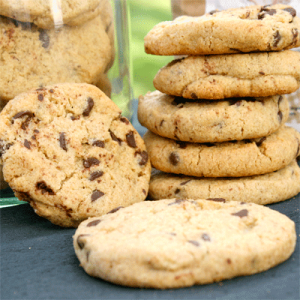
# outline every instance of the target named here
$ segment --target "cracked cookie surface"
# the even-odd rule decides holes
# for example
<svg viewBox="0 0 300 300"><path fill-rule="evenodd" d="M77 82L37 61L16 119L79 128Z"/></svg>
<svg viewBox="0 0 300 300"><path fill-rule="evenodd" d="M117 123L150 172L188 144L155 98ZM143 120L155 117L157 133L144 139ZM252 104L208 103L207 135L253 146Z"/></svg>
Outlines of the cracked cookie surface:
<svg viewBox="0 0 300 300"><path fill-rule="evenodd" d="M0 158L3 164L4 177L19 199L29 202L37 214L46 218L55 224L68 227L76 227L83 220L92 216L98 216L106 213L116 206L126 206L145 199L148 191L150 175L150 164L143 140L127 119L121 116L121 112L117 106L96 87L86 84L59 84L35 90L19 95L8 103L0 114Z"/></svg>
<svg viewBox="0 0 300 300"><path fill-rule="evenodd" d="M155 91L139 98L138 113L138 118L140 123L151 131L161 136L176 140L201 143L210 142L220 142L232 140L238 140L263 137L269 135L275 131L286 122L289 116L289 104L286 97L277 95L271 97L249 98L240 98L226 99L222 101L190 100L163 94L159 91Z"/></svg>
<svg viewBox="0 0 300 300"><path fill-rule="evenodd" d="M0 48L2 61L0 65L0 95L1 101L7 101L13 98L19 94L28 90L60 82L83 82L96 84L111 62L113 57L112 42L106 32L100 15L85 24L76 27L64 26L58 30L53 29L45 30L38 28L34 24L17 22L15 20L0 16Z"/></svg>
<svg viewBox="0 0 300 300"><path fill-rule="evenodd" d="M154 87L160 91L167 94L192 99L202 98L207 99L220 99L234 97L262 97L292 93L300 87L300 53L292 50L262 53L236 54L205 56L192 56L185 58L172 61L158 72L153 81Z"/></svg>
<svg viewBox="0 0 300 300"><path fill-rule="evenodd" d="M283 126L277 131L266 137L255 139L217 143L192 143L177 141L161 137L149 131L144 136L144 138L151 162L153 167L164 172L178 174L184 174L189 176L206 177L235 177L259 175L269 173L280 169L286 166L294 160L300 153L300 133L291 127Z"/></svg>
<svg viewBox="0 0 300 300"><path fill-rule="evenodd" d="M146 201L124 208L117 208L111 213L99 218L94 218L82 222L76 231L73 240L74 248L81 265L88 274L117 284L135 287L160 288L174 288L209 283L243 275L248 275L264 271L286 260L294 252L296 238L295 225L287 216L269 208L251 203L228 202L223 199L200 200L172 199L173 200Z"/></svg>
<svg viewBox="0 0 300 300"><path fill-rule="evenodd" d="M274 203L288 199L296 195L300 192L300 169L296 161L294 161L286 167L277 171L267 174L248 177L234 178L209 178L190 177L182 175L178 175L169 173L164 173L160 171L154 171L151 177L149 189L149 194L150 198L155 200L171 198L188 198L190 199L223 198L229 201L235 201L250 202L263 205L267 204Z"/></svg>
<svg viewBox="0 0 300 300"><path fill-rule="evenodd" d="M216 54L246 52L269 51L276 51L298 47L300 46L300 20L296 15L296 11L291 6L280 4L269 6L251 6L217 12L208 13L200 17L192 17L184 16L176 18L174 21L166 21L158 24L148 33L144 39L144 45L146 53L157 55L185 55Z"/></svg>

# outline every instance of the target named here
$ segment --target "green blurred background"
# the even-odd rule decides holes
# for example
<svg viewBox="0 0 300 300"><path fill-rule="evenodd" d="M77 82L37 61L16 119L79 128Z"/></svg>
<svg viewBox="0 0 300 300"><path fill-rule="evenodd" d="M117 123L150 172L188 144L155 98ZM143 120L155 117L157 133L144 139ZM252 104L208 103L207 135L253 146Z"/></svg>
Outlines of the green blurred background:
<svg viewBox="0 0 300 300"><path fill-rule="evenodd" d="M158 23L163 21L172 20L171 5L171 0L127 0L129 4L130 15L131 19L131 48L133 77L133 87L134 97L137 98L141 95L154 90L153 83L153 79L158 70L169 62L175 57L171 56L166 57L162 56L157 56L146 54L144 51L144 36Z"/></svg>

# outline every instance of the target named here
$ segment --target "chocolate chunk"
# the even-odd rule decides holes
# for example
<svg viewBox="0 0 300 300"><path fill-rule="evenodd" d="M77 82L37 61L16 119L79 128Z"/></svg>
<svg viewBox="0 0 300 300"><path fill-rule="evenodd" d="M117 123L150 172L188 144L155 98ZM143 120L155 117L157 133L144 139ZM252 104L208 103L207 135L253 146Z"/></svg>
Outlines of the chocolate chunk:
<svg viewBox="0 0 300 300"><path fill-rule="evenodd" d="M30 137L32 138L30 139L36 140L36 136L34 135Z"/></svg>
<svg viewBox="0 0 300 300"><path fill-rule="evenodd" d="M111 130L109 130L112 140L113 140L117 142L118 142L119 146L120 144L121 146L122 140L115 135Z"/></svg>
<svg viewBox="0 0 300 300"><path fill-rule="evenodd" d="M235 213L232 213L231 215L240 217L240 218L248 216L248 210L246 209L242 209L244 210L241 210Z"/></svg>
<svg viewBox="0 0 300 300"><path fill-rule="evenodd" d="M187 143L185 142L180 141L176 141L176 144L179 145L179 148L184 149L187 147Z"/></svg>
<svg viewBox="0 0 300 300"><path fill-rule="evenodd" d="M266 139L266 137L261 138L259 141L256 142L257 147L260 147L262 144Z"/></svg>
<svg viewBox="0 0 300 300"><path fill-rule="evenodd" d="M126 135L126 139L127 143L130 147L135 148L137 147L136 142L134 137L134 133L135 132L131 131L127 134Z"/></svg>
<svg viewBox="0 0 300 300"><path fill-rule="evenodd" d="M50 195L55 195L54 191L49 187L47 185L45 182L46 181L41 181L36 183L36 188L40 190L41 190L42 194L45 194L46 193Z"/></svg>
<svg viewBox="0 0 300 300"><path fill-rule="evenodd" d="M43 94L39 94L38 96L38 100L41 101L45 100L44 99L44 95Z"/></svg>
<svg viewBox="0 0 300 300"><path fill-rule="evenodd" d="M104 172L102 171L97 171L92 173L91 172L89 180L92 181L102 176L103 176Z"/></svg>
<svg viewBox="0 0 300 300"><path fill-rule="evenodd" d="M184 199L176 199L175 202L169 203L168 206L170 206L175 204L179 204L188 201Z"/></svg>
<svg viewBox="0 0 300 300"><path fill-rule="evenodd" d="M49 90L50 93L54 93L54 90L52 89Z"/></svg>
<svg viewBox="0 0 300 300"><path fill-rule="evenodd" d="M297 41L298 33L299 35L298 29L294 28L293 27L292 32L293 39L291 44L294 45L296 45Z"/></svg>
<svg viewBox="0 0 300 300"><path fill-rule="evenodd" d="M85 236L89 236L89 234L82 234L78 236L77 239L77 243L80 249L82 250L84 248L85 244L81 239L81 238Z"/></svg>
<svg viewBox="0 0 300 300"><path fill-rule="evenodd" d="M142 189L142 191L146 196L146 190L144 189Z"/></svg>
<svg viewBox="0 0 300 300"><path fill-rule="evenodd" d="M202 235L202 239L205 241L211 241L210 236L208 234L204 233Z"/></svg>
<svg viewBox="0 0 300 300"><path fill-rule="evenodd" d="M39 130L35 129L34 128L34 133L39 133Z"/></svg>
<svg viewBox="0 0 300 300"><path fill-rule="evenodd" d="M25 138L24 145L25 147L29 149L30 149L31 145L31 143L26 139Z"/></svg>
<svg viewBox="0 0 300 300"><path fill-rule="evenodd" d="M33 113L30 111L22 111L13 116L12 120L12 124L13 124L15 119L22 118L23 116L27 116L28 118L32 118L34 117L34 113Z"/></svg>
<svg viewBox="0 0 300 300"><path fill-rule="evenodd" d="M100 163L100 161L96 158L92 157L90 158L89 158L83 161L83 165L85 168L89 168L94 165L99 165Z"/></svg>
<svg viewBox="0 0 300 300"><path fill-rule="evenodd" d="M281 40L281 36L279 32L280 31L276 31L275 35L274 33L274 38L273 47L277 47L280 40Z"/></svg>
<svg viewBox="0 0 300 300"><path fill-rule="evenodd" d="M121 121L127 125L130 123L128 119L124 117L121 117L120 120Z"/></svg>
<svg viewBox="0 0 300 300"><path fill-rule="evenodd" d="M6 144L3 140L0 140L0 158L6 151L7 150L14 144L10 143Z"/></svg>
<svg viewBox="0 0 300 300"><path fill-rule="evenodd" d="M60 146L63 150L67 151L66 142L65 134L66 133L62 132L59 137Z"/></svg>
<svg viewBox="0 0 300 300"><path fill-rule="evenodd" d="M229 265L230 264L232 263L231 259L228 258L226 261Z"/></svg>
<svg viewBox="0 0 300 300"><path fill-rule="evenodd" d="M287 7L289 8L285 8L282 10L289 12L292 16L293 17L297 16L295 15L297 14L295 9L291 7Z"/></svg>
<svg viewBox="0 0 300 300"><path fill-rule="evenodd" d="M44 48L48 48L50 43L50 38L46 31L42 29L39 29L40 34L39 35L39 39L42 43L42 47Z"/></svg>
<svg viewBox="0 0 300 300"><path fill-rule="evenodd" d="M109 214L117 212L119 209L124 208L123 206L118 206L120 207L117 207L108 212L107 214Z"/></svg>
<svg viewBox="0 0 300 300"><path fill-rule="evenodd" d="M212 201L225 203L227 201L223 198L207 198L206 200Z"/></svg>
<svg viewBox="0 0 300 300"><path fill-rule="evenodd" d="M176 166L180 161L180 157L179 156L176 152L172 152L169 157L169 161L172 165Z"/></svg>
<svg viewBox="0 0 300 300"><path fill-rule="evenodd" d="M142 166L147 164L148 160L148 153L146 151L142 151L141 153L141 151L137 151L136 153L135 151L135 157L137 154L141 156L141 161L140 159L139 165L141 165Z"/></svg>
<svg viewBox="0 0 300 300"><path fill-rule="evenodd" d="M201 246L200 245L200 243L194 240L189 240L187 241L197 247Z"/></svg>
<svg viewBox="0 0 300 300"><path fill-rule="evenodd" d="M264 75L266 74L262 71L260 71L259 73L260 75Z"/></svg>
<svg viewBox="0 0 300 300"><path fill-rule="evenodd" d="M98 199L104 195L104 193L102 191L96 190L94 191L93 192L91 196L91 200L92 202Z"/></svg>
<svg viewBox="0 0 300 300"><path fill-rule="evenodd" d="M281 123L283 118L283 115L281 111L279 111L278 114L279 123Z"/></svg>
<svg viewBox="0 0 300 300"><path fill-rule="evenodd" d="M97 140L93 142L92 145L93 146L104 148L105 147L105 143L103 141Z"/></svg>
<svg viewBox="0 0 300 300"><path fill-rule="evenodd" d="M175 190L175 194L178 194L181 190L178 188Z"/></svg>
<svg viewBox="0 0 300 300"><path fill-rule="evenodd" d="M90 113L94 105L94 102L92 98L90 96L87 100L87 106L85 110L83 112L83 116L87 116L85 117L89 116Z"/></svg>
<svg viewBox="0 0 300 300"><path fill-rule="evenodd" d="M80 116L72 116L70 117L72 121L79 120L80 118Z"/></svg>
<svg viewBox="0 0 300 300"><path fill-rule="evenodd" d="M180 186L185 185L191 181L192 179L185 181L179 184L182 185Z"/></svg>
<svg viewBox="0 0 300 300"><path fill-rule="evenodd" d="M87 227L92 227L97 225L102 221L98 219L99 220L96 220L92 221L87 224Z"/></svg>
<svg viewBox="0 0 300 300"><path fill-rule="evenodd" d="M198 99L197 95L195 93L191 93L191 95L190 95L192 99Z"/></svg>

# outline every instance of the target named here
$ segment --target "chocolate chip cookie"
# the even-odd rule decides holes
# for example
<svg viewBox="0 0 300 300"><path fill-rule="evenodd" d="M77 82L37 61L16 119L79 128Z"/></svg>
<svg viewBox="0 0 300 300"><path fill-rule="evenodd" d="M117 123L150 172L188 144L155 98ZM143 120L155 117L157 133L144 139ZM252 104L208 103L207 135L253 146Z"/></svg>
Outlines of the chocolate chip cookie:
<svg viewBox="0 0 300 300"><path fill-rule="evenodd" d="M73 240L74 248L81 265L88 274L117 284L135 287L160 288L176 288L209 283L244 275L248 275L264 271L288 259L294 251L296 239L295 224L287 216L263 206L232 201L228 202L223 199L200 200L172 199L173 200L144 201L125 208L116 208L106 215L99 218L92 218L81 223L75 233Z"/></svg>
<svg viewBox="0 0 300 300"><path fill-rule="evenodd" d="M154 168L169 173L182 174L190 176L205 177L237 177L258 175L272 172L280 169L286 166L294 160L300 153L300 133L291 127L283 126L277 131L266 137L255 139L217 143L190 143L173 140L161 137L149 131L144 136L144 138L151 162Z"/></svg>
<svg viewBox="0 0 300 300"><path fill-rule="evenodd" d="M188 198L193 199L204 198L223 198L230 201L235 201L250 202L258 204L269 204L285 200L297 195L300 191L300 168L295 160L286 167L277 171L267 174L248 177L234 178L205 178L191 177L167 173L159 171L153 172L150 182L149 192L149 196L153 199L157 200L167 198Z"/></svg>
<svg viewBox="0 0 300 300"><path fill-rule="evenodd" d="M192 17L184 16L176 18L174 21L166 21L158 24L145 36L144 43L146 53L157 55L182 55L217 54L246 52L277 51L294 48L300 46L300 39L299 35L300 27L300 20L296 15L295 9L290 6L279 4L273 5L261 6L257 5L233 9L217 12L212 12L200 17Z"/></svg>
<svg viewBox="0 0 300 300"><path fill-rule="evenodd" d="M286 97L277 95L276 96L253 98L234 98L221 101L191 100L167 95L157 91L139 97L138 114L138 118L140 123L151 131L161 136L182 141L202 143L211 142L220 142L232 140L239 140L263 137L268 135L275 131L286 122L289 116L289 104Z"/></svg>
<svg viewBox="0 0 300 300"><path fill-rule="evenodd" d="M28 201L37 214L48 219L55 224L67 227L77 227L80 222L89 217L102 215L118 206L127 206L145 199L148 192L150 173L150 164L143 140L127 119L121 116L121 111L104 93L94 86L86 84L73 84L65 83L42 88L21 94L9 102L0 114L0 158L3 165L3 171L5 179L20 200Z"/></svg>
<svg viewBox="0 0 300 300"><path fill-rule="evenodd" d="M300 86L300 53L296 51L286 50L288 51L241 54L234 54L206 56L191 56L186 58L174 60L160 70L155 77L153 83L155 88L162 92L170 95L179 96L192 99L202 98L207 99L220 99L234 97L263 97L291 93L297 90Z"/></svg>
<svg viewBox="0 0 300 300"><path fill-rule="evenodd" d="M32 23L23 23L6 17L0 16L0 44L2 61L0 65L0 97L2 101L7 101L13 98L17 95L30 89L60 82L84 82L94 84L98 82L100 75L104 73L108 66L111 62L113 53L111 47L111 42L106 32L100 15L85 24L76 27L64 26L58 30L54 29L44 30L36 26Z"/></svg>

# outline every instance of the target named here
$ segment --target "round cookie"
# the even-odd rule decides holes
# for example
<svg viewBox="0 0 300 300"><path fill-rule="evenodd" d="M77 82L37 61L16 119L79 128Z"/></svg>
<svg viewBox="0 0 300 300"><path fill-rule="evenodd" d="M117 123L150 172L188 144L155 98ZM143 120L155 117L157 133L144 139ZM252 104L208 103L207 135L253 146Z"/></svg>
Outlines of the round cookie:
<svg viewBox="0 0 300 300"><path fill-rule="evenodd" d="M54 26L69 25L75 26L80 25L92 19L97 15L95 11L102 3L108 1L100 0L69 0L53 1L45 0L41 1L21 0L0 0L0 7L1 15L15 19L20 21L33 23L40 28L47 29L53 28Z"/></svg>
<svg viewBox="0 0 300 300"><path fill-rule="evenodd" d="M287 51L264 53L234 54L206 56L192 56L185 58L174 60L160 70L155 77L153 83L155 88L162 92L170 95L179 96L192 99L202 98L207 99L221 99L233 97L263 97L291 93L297 90L300 86L300 53L296 51L288 50Z"/></svg>
<svg viewBox="0 0 300 300"><path fill-rule="evenodd" d="M166 173L159 171L153 172L150 182L149 191L150 198L155 200L171 198L188 198L190 199L223 198L230 201L249 202L263 205L267 204L274 203L288 199L296 195L300 192L300 168L295 160L286 167L277 171L267 174L248 177L234 178L205 178L191 177Z"/></svg>
<svg viewBox="0 0 300 300"><path fill-rule="evenodd" d="M189 100L168 95L155 91L139 98L138 113L138 118L140 123L151 131L161 136L177 140L184 141L201 143L212 142L218 142L256 138L266 136L277 130L280 126L286 122L289 117L289 104L286 97L277 95L276 96L255 98L242 98L226 99L222 101Z"/></svg>
<svg viewBox="0 0 300 300"><path fill-rule="evenodd" d="M164 172L178 174L184 174L189 176L206 177L235 177L259 175L269 173L280 169L286 166L294 160L300 153L300 133L291 127L283 126L277 131L266 137L257 139L217 143L206 143L200 144L177 141L161 137L149 131L144 135L144 139L150 158L153 167Z"/></svg>
<svg viewBox="0 0 300 300"><path fill-rule="evenodd" d="M135 287L160 288L175 288L210 283L243 275L248 275L264 271L288 259L294 251L296 238L295 225L287 216L263 206L252 204L244 204L233 201L223 203L224 199L213 199L217 201L199 200L171 199L173 200L146 201L124 208L117 208L110 213L100 218L92 218L81 223L75 233L73 240L74 249L81 265L88 274L117 284Z"/></svg>
<svg viewBox="0 0 300 300"><path fill-rule="evenodd" d="M127 119L121 116L121 111L104 93L94 86L86 84L70 84L66 83L46 87L21 94L9 102L0 114L0 157L2 161L4 177L20 200L28 201L37 214L48 219L55 224L67 227L76 227L81 221L89 217L103 215L116 206L127 206L145 199L148 191L150 176L150 164L143 140Z"/></svg>
<svg viewBox="0 0 300 300"><path fill-rule="evenodd" d="M100 16L80 26L75 27L65 26L57 30L53 29L47 30L42 30L30 23L21 23L5 17L0 17L0 30L2 33L1 39L2 61L0 68L1 77L0 80L0 97L3 101L7 101L13 98L17 95L30 89L57 83L58 82L83 82L95 84L98 80L98 78L106 69L112 58L111 43L105 30L102 20Z"/></svg>
<svg viewBox="0 0 300 300"><path fill-rule="evenodd" d="M185 55L216 54L265 51L278 51L298 47L300 46L300 40L299 36L300 28L300 20L296 15L296 11L291 6L280 4L269 6L258 6L258 5L226 10L219 12L212 12L200 17L192 17L184 16L176 18L174 21L167 21L159 23L148 33L144 39L145 53L157 55Z"/></svg>

